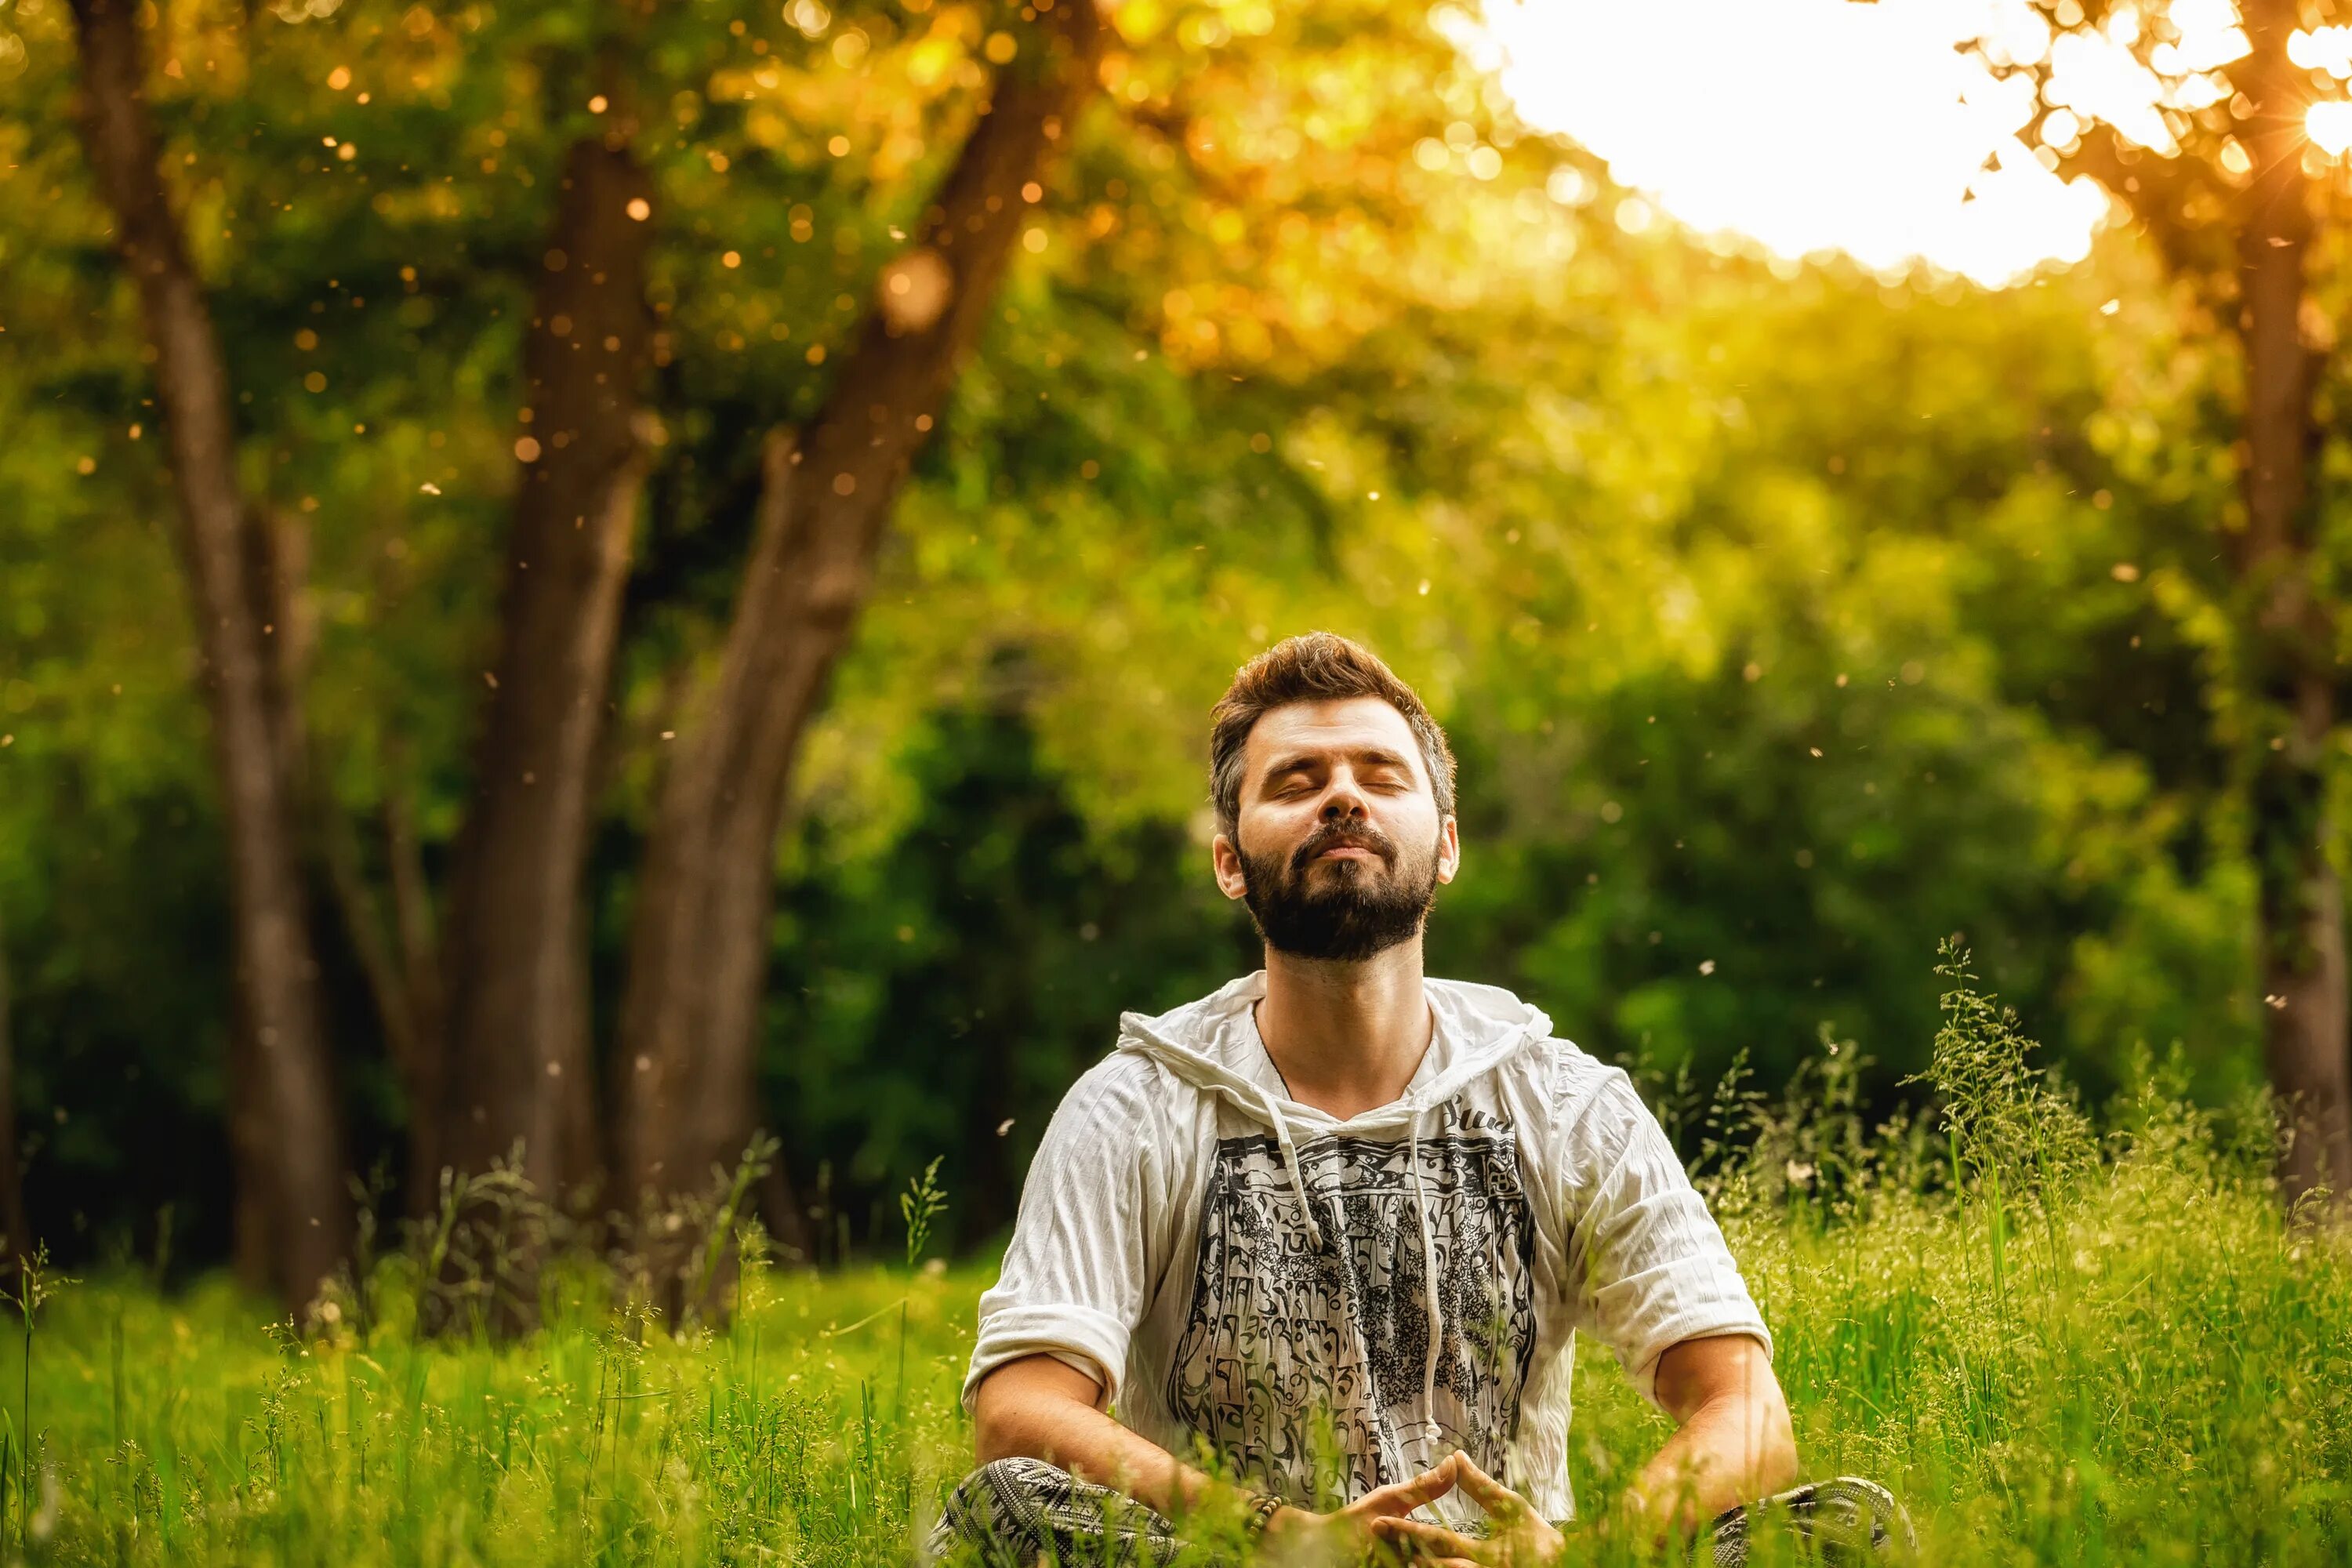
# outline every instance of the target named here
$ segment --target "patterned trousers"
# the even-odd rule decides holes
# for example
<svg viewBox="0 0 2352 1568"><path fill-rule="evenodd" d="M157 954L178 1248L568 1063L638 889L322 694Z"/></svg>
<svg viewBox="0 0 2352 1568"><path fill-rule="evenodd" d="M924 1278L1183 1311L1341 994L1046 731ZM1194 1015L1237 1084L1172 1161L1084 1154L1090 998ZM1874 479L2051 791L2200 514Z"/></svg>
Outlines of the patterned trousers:
<svg viewBox="0 0 2352 1568"><path fill-rule="evenodd" d="M1164 1568L1185 1544L1165 1516L1034 1458L1009 1458L992 1462L971 1473L955 1489L929 1540L927 1557L1002 1568ZM1895 1498L1873 1481L1843 1477L1801 1486L1758 1503L1731 1509L1715 1518L1696 1541L1695 1562L1711 1568L1746 1568L1751 1520L1772 1515L1798 1547L1800 1560L1868 1568L1916 1550L1911 1524Z"/></svg>

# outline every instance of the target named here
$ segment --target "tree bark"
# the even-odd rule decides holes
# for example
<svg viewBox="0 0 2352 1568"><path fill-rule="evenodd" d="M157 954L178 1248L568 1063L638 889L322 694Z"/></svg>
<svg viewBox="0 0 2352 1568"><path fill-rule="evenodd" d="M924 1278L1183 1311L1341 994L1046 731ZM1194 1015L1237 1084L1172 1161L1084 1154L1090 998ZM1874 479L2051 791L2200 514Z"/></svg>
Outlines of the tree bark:
<svg viewBox="0 0 2352 1568"><path fill-rule="evenodd" d="M772 895L774 845L794 750L869 588L876 556L896 494L932 426L961 359L977 338L1024 222L1024 196L1091 85L1098 20L1091 0L1064 0L1038 20L1032 58L1000 81L908 253L884 271L877 309L817 416L798 438L779 431L766 444L753 547L713 684L696 706L664 783L638 887L612 1092L621 1200L644 1211L706 1185L712 1166L732 1166L756 1125L755 1064Z"/></svg>
<svg viewBox="0 0 2352 1568"><path fill-rule="evenodd" d="M258 1151L249 1135L234 1140L252 1157L266 1159L272 1281L284 1300L298 1310L346 1257L352 1219L300 865L299 816L284 766L285 717L274 701L272 658L247 573L258 552L236 470L234 425L226 374L205 293L188 258L181 226L159 172L155 139L146 112L142 47L130 0L73 0L82 67L80 113L85 145L136 289L150 344L181 525L179 543L193 607L227 827L238 990L231 1067L252 1089L247 1114L267 1118Z"/></svg>
<svg viewBox="0 0 2352 1568"><path fill-rule="evenodd" d="M579 887L594 800L593 764L605 710L621 601L646 467L638 394L650 347L644 277L653 188L619 129L571 148L524 353L528 405L516 446L521 471L503 597L500 636L476 761L474 798L461 838L446 933L450 1070L441 1100L440 1158L461 1172L479 1172L520 1143L526 1177L552 1202L594 1178L602 1165L594 1135L585 942Z"/></svg>
<svg viewBox="0 0 2352 1568"><path fill-rule="evenodd" d="M2352 1019L2348 1019L2342 888L2329 856L2335 830L2326 810L2327 754L2335 722L2334 625L2310 579L2314 532L2308 475L2318 444L2314 405L2317 357L2305 341L2305 260L2312 236L2310 181L2303 167L2307 85L2285 51L2300 17L2293 0L2251 0L2242 12L2252 49L2232 76L2254 105L2246 140L2253 165L2239 233L2240 321L2245 379L2243 493L2248 520L2238 562L2251 612L2250 667L2259 700L2251 800L2259 882L2266 1063L2290 1131L2279 1171L2290 1201L2325 1186L2341 1207L2352 1194Z"/></svg>

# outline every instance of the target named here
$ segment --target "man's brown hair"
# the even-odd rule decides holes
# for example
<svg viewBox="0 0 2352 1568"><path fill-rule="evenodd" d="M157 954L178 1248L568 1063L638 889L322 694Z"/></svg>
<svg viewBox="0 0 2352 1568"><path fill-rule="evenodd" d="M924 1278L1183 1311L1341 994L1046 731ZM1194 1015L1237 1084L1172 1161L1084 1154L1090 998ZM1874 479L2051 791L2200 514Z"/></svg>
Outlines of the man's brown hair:
<svg viewBox="0 0 2352 1568"><path fill-rule="evenodd" d="M1295 703L1374 697L1389 702L1404 718L1417 739L1441 818L1454 811L1455 763L1444 732L1416 693L1368 648L1336 633L1314 632L1285 639L1244 664L1213 710L1211 775L1213 801L1222 831L1230 838L1236 835L1246 740L1258 719L1271 710Z"/></svg>

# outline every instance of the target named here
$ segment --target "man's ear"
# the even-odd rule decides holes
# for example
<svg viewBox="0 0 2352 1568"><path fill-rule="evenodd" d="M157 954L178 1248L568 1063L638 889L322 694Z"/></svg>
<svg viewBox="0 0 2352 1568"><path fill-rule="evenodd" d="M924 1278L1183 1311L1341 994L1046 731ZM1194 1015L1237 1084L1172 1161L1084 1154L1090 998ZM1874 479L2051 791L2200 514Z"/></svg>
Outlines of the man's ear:
<svg viewBox="0 0 2352 1568"><path fill-rule="evenodd" d="M1244 897L1246 891L1239 851L1229 837L1220 832L1213 841L1212 851L1213 870L1220 890L1230 900L1238 900Z"/></svg>
<svg viewBox="0 0 2352 1568"><path fill-rule="evenodd" d="M1442 820L1435 876L1441 884L1451 883L1458 870L1461 858L1457 820L1451 814Z"/></svg>

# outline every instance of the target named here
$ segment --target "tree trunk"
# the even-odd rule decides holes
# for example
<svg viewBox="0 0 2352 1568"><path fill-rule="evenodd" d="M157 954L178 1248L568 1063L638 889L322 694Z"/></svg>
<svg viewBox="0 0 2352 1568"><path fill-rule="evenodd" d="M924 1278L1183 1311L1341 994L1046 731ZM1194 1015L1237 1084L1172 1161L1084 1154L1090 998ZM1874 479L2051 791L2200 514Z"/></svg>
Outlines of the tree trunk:
<svg viewBox="0 0 2352 1568"><path fill-rule="evenodd" d="M284 715L274 707L272 659L247 574L257 551L236 470L235 433L226 374L205 294L186 254L183 233L158 170L156 143L145 111L142 47L130 0L74 0L83 73L80 110L85 144L139 295L165 432L228 835L232 915L240 997L231 1065L253 1089L250 1113L266 1117L261 1151L247 1137L234 1141L266 1163L273 1283L288 1305L300 1309L347 1255L351 1215L301 873L298 816L283 764Z"/></svg>
<svg viewBox="0 0 2352 1568"><path fill-rule="evenodd" d="M2334 724L2334 626L2310 581L2313 531L2308 474L2317 445L2313 405L2316 356L2304 340L2305 270L2312 227L2303 119L2308 86L2285 52L2299 15L2292 0L2253 0L2243 10L2252 50L2235 77L2255 105L2247 139L2254 167L2238 240L2245 384L2243 491L2248 522L2239 559L2251 614L2250 663L2258 694L2251 806L2259 880L2266 1061L2290 1129L2280 1173L2290 1201L2325 1186L2341 1205L2352 1194L2352 1019L2348 1021L2342 889L2329 856L2334 833L2326 810L2327 754Z"/></svg>
<svg viewBox="0 0 2352 1568"><path fill-rule="evenodd" d="M588 986L579 888L594 801L593 762L605 710L623 590L645 471L637 392L648 357L649 322L643 283L653 188L618 130L571 148L524 353L528 404L516 447L521 470L502 606L499 642L475 767L476 793L460 841L445 946L450 1036L439 1157L461 1172L478 1173L520 1144L525 1176L550 1201L561 1201L598 1173L587 1013Z"/></svg>
<svg viewBox="0 0 2352 1568"><path fill-rule="evenodd" d="M766 445L754 543L714 682L690 716L660 795L637 894L612 1094L623 1205L660 1206L706 1184L712 1166L732 1166L756 1125L755 1058L772 896L774 843L795 747L868 590L877 552L896 494L934 423L961 359L977 338L1024 222L1024 186L1034 181L1091 83L1097 20L1091 0L1063 0L1037 23L1026 70L1001 79L908 253L884 270L877 308L819 414L798 441L780 431Z"/></svg>

